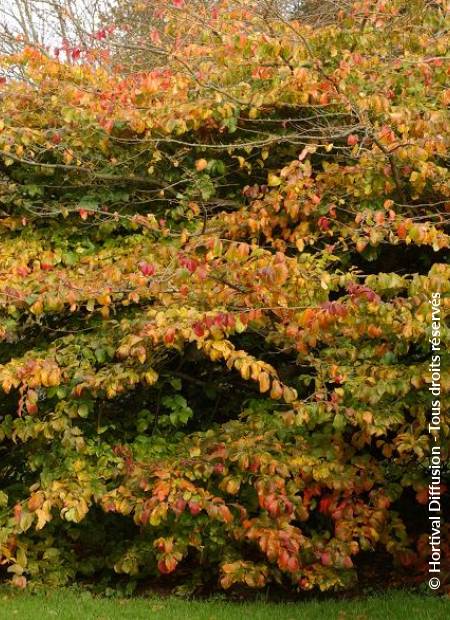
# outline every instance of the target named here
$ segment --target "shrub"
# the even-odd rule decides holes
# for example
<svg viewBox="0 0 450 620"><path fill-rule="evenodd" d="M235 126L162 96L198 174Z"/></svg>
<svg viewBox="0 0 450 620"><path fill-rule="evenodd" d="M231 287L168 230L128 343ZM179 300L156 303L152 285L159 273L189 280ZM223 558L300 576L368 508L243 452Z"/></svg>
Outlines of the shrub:
<svg viewBox="0 0 450 620"><path fill-rule="evenodd" d="M448 170L448 36L440 3L393 0L381 3L360 2L317 28L280 16L265 16L245 3L223 2L209 8L177 2L158 10L159 28L140 34L141 51L162 56L160 68L129 72L108 62L108 37L100 50L69 48L57 59L32 46L2 59L0 272L1 562L5 572L21 588L30 578L57 584L77 579L109 580L124 574L133 584L172 573L227 587L240 583L256 589L270 582L304 590L351 586L365 552L385 552L410 575L422 579L428 559L427 489L429 480L430 356L431 298L440 295L441 340L448 343L450 188ZM448 455L448 353L441 353L442 464Z"/></svg>

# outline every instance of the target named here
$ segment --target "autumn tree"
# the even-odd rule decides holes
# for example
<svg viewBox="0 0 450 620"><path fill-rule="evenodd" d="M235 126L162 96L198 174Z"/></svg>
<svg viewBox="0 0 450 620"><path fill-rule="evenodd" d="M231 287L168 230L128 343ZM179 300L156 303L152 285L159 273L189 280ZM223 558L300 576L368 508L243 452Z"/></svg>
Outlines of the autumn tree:
<svg viewBox="0 0 450 620"><path fill-rule="evenodd" d="M315 24L280 12L269 14L245 2L189 3L175 0L157 6L157 23L142 24L133 44L152 54L150 66L111 62L115 48L106 35L57 57L31 45L2 56L0 162L0 549L3 574L22 588L30 579L56 584L89 579L132 587L150 578L171 576L193 589L203 584L260 588L271 582L292 589L351 587L362 573L368 556L395 568L398 581L424 580L428 558L427 488L430 445L429 338L432 299L439 299L442 343L448 343L450 186L448 168L448 25L444 3L397 0L353 3L332 21ZM441 369L442 489L447 484L449 363L442 345ZM443 529L443 558L448 557L448 532Z"/></svg>

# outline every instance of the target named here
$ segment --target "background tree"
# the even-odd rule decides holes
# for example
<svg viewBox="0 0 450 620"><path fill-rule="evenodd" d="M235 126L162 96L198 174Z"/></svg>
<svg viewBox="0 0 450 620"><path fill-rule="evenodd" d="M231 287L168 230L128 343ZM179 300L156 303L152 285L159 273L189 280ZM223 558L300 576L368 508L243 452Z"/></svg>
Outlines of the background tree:
<svg viewBox="0 0 450 620"><path fill-rule="evenodd" d="M361 2L319 27L238 2L188 3L177 0L158 7L157 19L128 40L143 53L135 67L114 50L125 50L125 24L86 48L75 47L56 58L33 46L4 56L0 125L0 313L1 567L20 588L30 579L57 584L80 579L132 587L156 577L181 582L188 587L242 585L258 589L272 582L286 589L350 587L377 560L401 582L420 582L426 576L428 553L427 487L429 480L429 330L433 305L441 320L441 405L433 411L441 420L442 490L448 482L448 356L449 312L448 31L444 5L419 1ZM448 560L448 529L442 529L443 562ZM25 79L13 79L12 68Z"/></svg>

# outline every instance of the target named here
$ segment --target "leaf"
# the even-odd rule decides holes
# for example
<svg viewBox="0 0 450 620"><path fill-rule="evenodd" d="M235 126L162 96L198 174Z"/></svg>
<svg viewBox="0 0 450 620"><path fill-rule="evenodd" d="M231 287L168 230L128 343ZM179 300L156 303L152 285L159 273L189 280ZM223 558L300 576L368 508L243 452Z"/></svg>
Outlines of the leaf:
<svg viewBox="0 0 450 620"><path fill-rule="evenodd" d="M280 177L273 173L269 173L268 178L268 185L271 187L276 187L280 185L281 183L282 182Z"/></svg>
<svg viewBox="0 0 450 620"><path fill-rule="evenodd" d="M78 204L78 209L82 209L86 211L93 211L97 210L99 205L98 201L95 197L87 195L83 197L82 197Z"/></svg>
<svg viewBox="0 0 450 620"><path fill-rule="evenodd" d="M78 415L82 418L87 418L89 414L89 407L85 402L78 407Z"/></svg>
<svg viewBox="0 0 450 620"><path fill-rule="evenodd" d="M106 352L104 349L100 348L96 348L95 351L95 356L98 362L100 363L104 363L106 359Z"/></svg>
<svg viewBox="0 0 450 620"><path fill-rule="evenodd" d="M267 372L263 371L264 372L260 372L258 377L259 385L260 392L263 393L269 390L271 385L270 378Z"/></svg>

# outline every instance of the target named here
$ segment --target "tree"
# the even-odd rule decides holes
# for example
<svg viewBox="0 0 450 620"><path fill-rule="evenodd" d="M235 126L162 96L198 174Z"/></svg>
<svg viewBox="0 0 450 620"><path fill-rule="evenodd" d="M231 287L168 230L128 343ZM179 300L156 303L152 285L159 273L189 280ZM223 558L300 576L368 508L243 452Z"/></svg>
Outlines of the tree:
<svg viewBox="0 0 450 620"><path fill-rule="evenodd" d="M29 578L55 583L88 578L112 582L120 574L133 586L146 578L174 573L183 581L261 587L270 582L299 589L348 587L357 579L365 553L386 553L397 566L398 579L424 579L428 558L426 509L430 451L429 330L432 314L440 317L442 346L448 340L449 242L448 109L445 17L440 7L419 0L361 3L317 28L282 15L267 15L245 3L189 4L178 0L159 8L160 31L149 25L149 51L161 57L160 67L127 71L99 47L81 49L69 59L51 57L33 47L5 56L0 139L1 158L0 347L1 562L16 585L24 586ZM441 346L440 383L441 463L448 458L448 355ZM9 78L13 68L27 79ZM449 474L441 465L442 489ZM443 529L443 563L448 540Z"/></svg>
<svg viewBox="0 0 450 620"><path fill-rule="evenodd" d="M23 49L24 45L36 45L42 50L52 51L54 47L62 46L63 42L92 47L92 34L96 32L101 15L111 7L106 0L42 0L11 0L7 2L2 0L0 7L3 18L0 33L0 44L3 51L10 52Z"/></svg>

